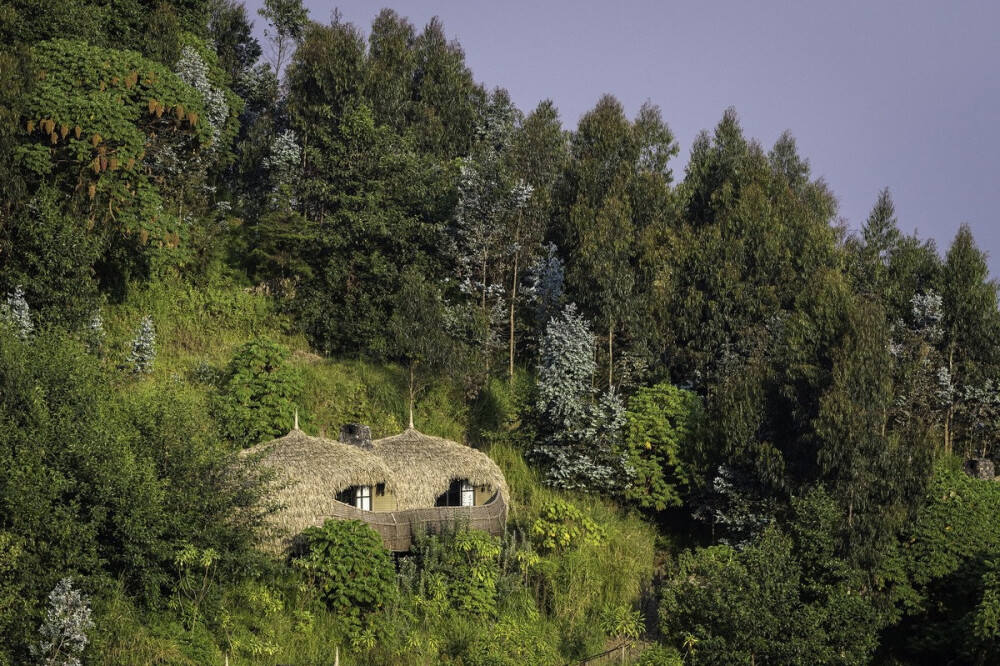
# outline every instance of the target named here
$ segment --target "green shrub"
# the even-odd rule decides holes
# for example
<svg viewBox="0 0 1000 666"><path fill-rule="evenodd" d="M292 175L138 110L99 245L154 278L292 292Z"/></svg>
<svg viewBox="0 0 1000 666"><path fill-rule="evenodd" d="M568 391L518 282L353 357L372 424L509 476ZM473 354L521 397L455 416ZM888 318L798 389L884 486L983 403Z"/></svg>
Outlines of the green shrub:
<svg viewBox="0 0 1000 666"><path fill-rule="evenodd" d="M5 228L0 234L0 253L5 259L0 265L0 297L23 287L24 296L40 321L74 327L84 322L98 302L98 284L91 269L101 254L101 241L87 231L88 222L84 216L66 214L62 209L62 197L57 189L42 186L27 208L5 219Z"/></svg>
<svg viewBox="0 0 1000 666"><path fill-rule="evenodd" d="M531 530L532 540L542 552L559 552L574 548L581 543L596 545L603 543L608 537L604 528L583 512L574 504L566 500L556 499L542 506L539 517L533 524Z"/></svg>
<svg viewBox="0 0 1000 666"><path fill-rule="evenodd" d="M810 567L803 567L800 554L795 552L793 540L772 525L750 546L738 551L728 546L714 546L681 553L675 573L664 583L660 615L664 633L677 646L696 647L698 663L719 664L739 663L828 664L868 664L878 643L878 632L884 625L884 618L873 602L872 595L847 568L842 560L832 559L825 563L826 572L810 571Z"/></svg>
<svg viewBox="0 0 1000 666"><path fill-rule="evenodd" d="M415 535L414 547L423 595L429 599L447 603L449 608L486 615L494 614L497 606L497 586L500 573L499 562L502 548L498 538L479 530L458 530L436 535Z"/></svg>
<svg viewBox="0 0 1000 666"><path fill-rule="evenodd" d="M463 655L463 662L472 666L520 666L524 664L531 664L535 666L546 666L564 663L555 647L556 643L553 636L546 632L539 613L535 611L522 615L503 614L498 620L479 632L466 648Z"/></svg>
<svg viewBox="0 0 1000 666"><path fill-rule="evenodd" d="M634 501L642 508L661 511L670 506L680 506L682 494L691 481L683 460L691 458L691 449L697 445L704 416L699 396L695 392L684 390L665 382L651 387L642 387L629 401L626 416L626 444L629 462L637 475L626 492L626 498Z"/></svg>
<svg viewBox="0 0 1000 666"><path fill-rule="evenodd" d="M68 338L62 330L42 329L28 344L0 329L0 481L0 598L13 589L25 603L15 604L16 617L0 611L6 645L16 663L24 663L30 633L37 631L44 597L60 577L72 576L88 589L100 592L112 581L120 581L126 593L155 608L176 582L172 558L177 544L184 541L219 553L219 567L227 573L251 570L260 556L252 546L265 509L258 504L262 487L255 471L237 464L233 454L226 452L206 412L204 396L179 382L113 385L114 375L79 343Z"/></svg>
<svg viewBox="0 0 1000 666"><path fill-rule="evenodd" d="M170 607L177 612L188 629L192 629L200 620L200 614L204 612L204 605L209 594L214 593L218 554L213 548L200 549L190 544L184 544L174 557L174 563L177 573L177 582L174 587L175 596L171 600Z"/></svg>
<svg viewBox="0 0 1000 666"><path fill-rule="evenodd" d="M162 491L159 501L162 511L157 527L162 530L165 542L125 541L116 556L125 560L126 581L136 577L154 561L159 565L156 570L169 572L170 585L174 584L176 547L188 543L201 550L214 549L219 555L218 567L225 573L255 571L264 556L254 547L264 518L272 508L264 498L272 471L239 458L221 439L215 424L209 417L209 397L196 388L181 382L173 381L159 384L152 382L143 385L121 397L118 406L129 426L127 432L131 448L154 468ZM144 585L152 588L151 580Z"/></svg>
<svg viewBox="0 0 1000 666"><path fill-rule="evenodd" d="M903 649L937 662L972 662L982 657L989 664L1000 658L1000 646L989 630L990 616L996 612L992 601L996 594L995 562L1000 541L1000 523L996 520L1000 509L1000 483L972 478L963 472L961 458L951 457L939 461L924 504L908 537L902 543L896 563L906 574L906 585L898 586L896 592L905 615L899 632Z"/></svg>
<svg viewBox="0 0 1000 666"><path fill-rule="evenodd" d="M473 612L490 613L496 609L497 580L499 575L499 558L501 551L499 539L479 530L460 531L455 535L453 545L455 558L459 563L452 578L450 592L459 609Z"/></svg>
<svg viewBox="0 0 1000 666"><path fill-rule="evenodd" d="M620 643L622 652L622 661L624 662L625 651L629 641L633 641L641 636L644 630L644 619L641 612L632 608L630 605L607 605L602 609L600 619L600 627L603 632Z"/></svg>
<svg viewBox="0 0 1000 666"><path fill-rule="evenodd" d="M394 565L390 554L383 545L381 536L366 524L356 520L347 521L327 520L322 527L309 527L304 533L308 550L303 556L295 560L295 564L314 582L327 606L335 612L353 620L354 628L360 628L360 620L368 613L382 607L396 596L397 591Z"/></svg>
<svg viewBox="0 0 1000 666"><path fill-rule="evenodd" d="M27 637L21 637L21 641L15 640L12 632L19 628L23 631L27 628L19 623L20 618L24 615L28 605L22 594L23 583L19 580L20 564L23 548L20 539L0 529L0 636L4 636L11 643L26 642ZM8 666L13 663L12 656L8 650L9 645L0 645L0 666Z"/></svg>
<svg viewBox="0 0 1000 666"><path fill-rule="evenodd" d="M289 349L265 339L259 338L245 344L236 351L228 365L218 404L218 411L225 435L230 439L245 447L283 434L290 429L297 398L303 389L300 373L288 361Z"/></svg>
<svg viewBox="0 0 1000 666"><path fill-rule="evenodd" d="M635 666L683 666L684 661L680 654L675 648L661 645L656 645L647 649L640 655L635 663Z"/></svg>

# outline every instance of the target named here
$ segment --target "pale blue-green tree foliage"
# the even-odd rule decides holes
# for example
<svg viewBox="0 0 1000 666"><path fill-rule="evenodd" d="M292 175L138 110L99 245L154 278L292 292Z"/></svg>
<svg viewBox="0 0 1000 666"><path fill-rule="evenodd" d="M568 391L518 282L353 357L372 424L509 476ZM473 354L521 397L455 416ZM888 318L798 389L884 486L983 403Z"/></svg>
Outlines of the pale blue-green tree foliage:
<svg viewBox="0 0 1000 666"><path fill-rule="evenodd" d="M570 304L548 323L542 340L538 377L538 406L541 430L541 437L532 454L546 468L546 482L558 488L614 492L621 491L627 486L630 474L621 450L620 439L625 420L625 409L619 397L612 392L597 395L591 384L596 369L593 334L585 318L577 312L575 304Z"/></svg>
<svg viewBox="0 0 1000 666"><path fill-rule="evenodd" d="M452 224L453 246L450 251L454 255L459 289L477 303L499 305L507 292L506 277L515 258L521 251L515 239L514 222L526 207L533 191L530 185L514 178L505 156L513 140L514 129L521 115L503 91L496 91L493 95L477 128L478 142L472 154L461 159L457 203ZM497 317L502 318L502 308L497 308Z"/></svg>
<svg viewBox="0 0 1000 666"><path fill-rule="evenodd" d="M179 78L197 91L201 97L207 113L212 135L212 146L209 150L213 150L219 145L230 111L224 91L212 85L209 79L209 67L195 49L190 46L185 46L175 67L175 71Z"/></svg>
<svg viewBox="0 0 1000 666"><path fill-rule="evenodd" d="M277 189L284 185L291 184L295 173L301 162L302 151L295 130L287 129L274 137L270 149L270 153L263 161L263 166L270 171L272 186Z"/></svg>
<svg viewBox="0 0 1000 666"><path fill-rule="evenodd" d="M8 294L5 302L0 303L0 321L11 327L16 335L23 341L28 339L34 330L34 325L32 321L30 308L25 298L23 288L18 284L13 293Z"/></svg>
<svg viewBox="0 0 1000 666"><path fill-rule="evenodd" d="M155 329L151 315L147 315L143 319L136 334L131 343L131 348L128 358L128 365L131 369L133 374L138 375L151 373L156 354L155 347Z"/></svg>
<svg viewBox="0 0 1000 666"><path fill-rule="evenodd" d="M48 596L49 604L45 619L39 629L40 641L30 649L37 662L49 666L81 666L80 657L89 642L87 634L94 626L89 605L89 598L78 590L73 589L70 578L62 578Z"/></svg>
<svg viewBox="0 0 1000 666"><path fill-rule="evenodd" d="M531 305L539 331L543 331L548 322L559 312L563 304L565 289L565 264L558 255L558 247L551 243L545 248L545 254L537 258L528 271L525 281L525 290L529 297Z"/></svg>
<svg viewBox="0 0 1000 666"><path fill-rule="evenodd" d="M538 371L538 404L549 433L549 442L561 444L575 442L590 435L592 399L591 380L596 370L596 363L593 352L593 335L584 317L578 313L575 304L570 304L548 323L541 345L541 356Z"/></svg>
<svg viewBox="0 0 1000 666"><path fill-rule="evenodd" d="M103 317L99 311L95 311L88 322L84 334L84 338L89 350L93 353L100 353L103 347L106 337Z"/></svg>
<svg viewBox="0 0 1000 666"><path fill-rule="evenodd" d="M692 516L711 525L713 541L740 550L750 545L774 520L777 508L774 498L767 496L749 473L738 468L723 464L719 466L711 484L695 498Z"/></svg>
<svg viewBox="0 0 1000 666"><path fill-rule="evenodd" d="M915 294L911 300L911 313L914 331L931 344L935 344L941 341L944 335L943 324L944 313L942 296L932 289L928 289L924 294Z"/></svg>

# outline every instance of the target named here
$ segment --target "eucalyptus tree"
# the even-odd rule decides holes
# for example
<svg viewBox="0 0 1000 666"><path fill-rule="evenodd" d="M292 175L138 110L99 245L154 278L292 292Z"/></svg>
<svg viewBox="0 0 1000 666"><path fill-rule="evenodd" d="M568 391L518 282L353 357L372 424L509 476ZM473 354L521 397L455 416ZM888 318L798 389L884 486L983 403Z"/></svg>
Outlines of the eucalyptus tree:
<svg viewBox="0 0 1000 666"><path fill-rule="evenodd" d="M311 271L296 294L297 308L306 331L319 347L329 352L373 352L379 356L387 353L385 323L392 310L392 300L403 284L402 268L416 263L429 275L440 275L443 269L439 248L443 245L443 223L428 214L425 195L444 186L441 170L408 149L405 143L386 126L376 127L368 107L361 105L347 113L320 150L315 140L307 158L313 179L300 188L305 224L298 227L300 251Z"/></svg>
<svg viewBox="0 0 1000 666"><path fill-rule="evenodd" d="M718 360L710 394L708 423L711 432L704 467L709 470L721 463L743 470L772 497L784 504L810 486L823 484L842 517L843 527L838 533L838 554L858 566L875 572L891 553L896 539L921 503L933 460L932 425L926 420L903 415L906 409L919 409L919 403L901 405L896 372L899 350L890 343L890 328L881 305L853 292L848 278L833 266L817 271L799 293L790 309L778 312L755 333Z"/></svg>
<svg viewBox="0 0 1000 666"><path fill-rule="evenodd" d="M258 14L268 22L268 26L264 31L264 37L268 39L271 53L270 58L275 73L280 77L286 62L290 59L296 48L304 38L308 24L308 11L303 5L302 0L264 0L263 6L258 10Z"/></svg>
<svg viewBox="0 0 1000 666"><path fill-rule="evenodd" d="M210 13L208 21L208 37L217 56L218 66L225 75L226 83L240 99L239 129L233 141L233 156L226 162L227 175L214 184L222 194L235 215L251 222L251 227L268 200L267 171L261 164L270 157L268 153L279 122L279 89L278 80L270 64L261 64L262 47L253 34L253 24L243 3L236 0L210 0Z"/></svg>
<svg viewBox="0 0 1000 666"><path fill-rule="evenodd" d="M673 176L666 163L678 151L674 137L662 119L658 108L648 103L641 108L635 123L628 121L620 102L607 94L581 120L570 141L570 156L563 171L557 191L556 225L552 233L567 259L567 287L570 294L599 326L606 344L605 363L609 389L614 386L615 338L626 338L634 333L639 297L643 290L636 280L638 259L637 240L647 226L653 225L662 211L663 195L669 188Z"/></svg>
<svg viewBox="0 0 1000 666"><path fill-rule="evenodd" d="M326 25L311 23L304 28L301 44L296 50L285 76L288 88L287 103L290 125L297 132L302 149L302 212L311 219L317 220L330 211L325 201L336 194L330 191L329 163L336 158L336 148L344 143L337 131L346 118L364 103L363 90L366 66L364 41L360 30L353 23L336 21Z"/></svg>
<svg viewBox="0 0 1000 666"><path fill-rule="evenodd" d="M672 336L663 352L676 379L693 382L711 400L712 387L733 353L745 357L772 325L793 309L798 295L821 271L839 264L834 231L829 224L836 210L836 202L821 180L809 180L809 164L797 156L794 140L786 134L769 154L743 135L736 113L730 108L711 135L705 131L695 140L683 183L678 187L680 219L674 234L675 252L665 259L672 270L672 294L665 311L670 314L664 326Z"/></svg>
<svg viewBox="0 0 1000 666"><path fill-rule="evenodd" d="M932 287L923 292L914 294L910 301L910 311L905 318L890 323L889 351L893 361L893 389L895 398L890 411L892 420L899 426L921 424L934 432L943 427L945 411L944 407L952 400L954 388L947 373L942 348L944 314L942 297Z"/></svg>
<svg viewBox="0 0 1000 666"><path fill-rule="evenodd" d="M481 319L488 328L483 337L487 360L500 341L494 337L500 326L501 306L506 309L508 374L512 381L514 374L519 310L523 309L525 270L543 254L543 243L548 224L552 186L565 150L557 115L551 104L544 103L525 119L512 103L506 91L499 89L491 94L477 130L477 140L470 155L463 159L454 224L451 229L461 290L479 302Z"/></svg>
<svg viewBox="0 0 1000 666"><path fill-rule="evenodd" d="M544 100L515 127L510 147L504 156L507 167L517 181L512 193L517 213L509 217L508 234L510 239L511 259L508 274L508 324L509 374L513 382L518 330L518 314L525 306L524 296L531 296L521 288L529 269L546 255L544 240L549 230L553 204L553 191L560 171L567 157L567 145L557 110L551 101ZM562 272L558 288L562 289ZM525 331L534 332L529 326Z"/></svg>
<svg viewBox="0 0 1000 666"><path fill-rule="evenodd" d="M985 255L977 246L968 225L962 225L949 248L941 271L940 284L943 313L943 348L946 366L941 379L956 390L949 391L945 407L943 444L944 452L949 454L955 451L957 417L965 407L956 387L978 385L996 376L999 362L994 341L1000 329L1000 314L997 309L997 285L989 276Z"/></svg>
<svg viewBox="0 0 1000 666"><path fill-rule="evenodd" d="M852 260L849 266L857 290L871 298L883 300L889 299L889 271L896 251L902 239L895 213L895 207L888 188L884 188L879 194L875 204L861 230L860 236L849 239L847 245Z"/></svg>
<svg viewBox="0 0 1000 666"><path fill-rule="evenodd" d="M473 82L460 47L445 38L440 21L434 20L417 36L408 22L387 10L377 17L367 44L358 28L335 17L330 25L309 24L287 70L287 114L301 161L283 199L290 205L274 221L284 230L272 237L297 244L274 254L300 258L297 278L303 282L295 295L303 326L317 345L326 350L389 353L385 326L404 266L421 265L426 275L439 278L460 252L449 252L444 230L447 220L456 220L456 183L463 182L469 209L489 210L489 202L473 203L479 193L485 197L495 166L473 151L477 118L485 108L483 90ZM470 228L460 244L478 243ZM485 246L492 258L496 242L487 238ZM457 157L467 165L464 182ZM496 280L476 278L471 281L491 285Z"/></svg>
<svg viewBox="0 0 1000 666"><path fill-rule="evenodd" d="M211 0L208 24L208 34L218 55L220 67L226 72L230 84L236 86L257 63L262 53L261 45L253 35L253 24L247 15L245 5L237 0Z"/></svg>
<svg viewBox="0 0 1000 666"><path fill-rule="evenodd" d="M418 150L446 160L469 153L474 140L479 109L484 106L485 92L474 80L471 71L466 64L464 52L457 41L447 39L442 22L435 16L414 40L413 48L416 64L413 80L412 104L409 113L410 135Z"/></svg>
<svg viewBox="0 0 1000 666"><path fill-rule="evenodd" d="M390 338L390 354L404 362L407 367L407 383L408 421L410 429L414 427L414 406L416 400L434 376L446 370L460 370L466 357L460 340L451 334L448 323L449 314L440 289L431 281L426 278L417 266L409 266L402 273L403 285L396 295L393 304L393 312L388 323Z"/></svg>
<svg viewBox="0 0 1000 666"><path fill-rule="evenodd" d="M848 274L854 291L866 300L878 304L887 328L884 333L890 354L889 376L893 400L884 407L888 430L907 434L923 441L945 422L945 406L955 399L957 394L942 360L941 348L944 312L942 298L933 287L938 283L941 264L933 242L922 241L915 235L904 235L899 229L891 196L887 188L882 190L859 235L848 238L845 244ZM922 472L915 470L914 478L922 476Z"/></svg>
<svg viewBox="0 0 1000 666"><path fill-rule="evenodd" d="M496 334L502 315L502 302L506 295L506 268L512 256L512 239L509 234L511 217L518 216L526 201L525 191L514 183L504 161L504 153L508 150L519 113L504 90L497 90L493 94L477 129L478 139L471 155L461 160L461 172L458 184L458 199L450 232L453 242L454 262L460 291L479 307L478 318L485 327L480 336L488 372L490 360L500 342Z"/></svg>
<svg viewBox="0 0 1000 666"><path fill-rule="evenodd" d="M407 19L400 16L393 10L386 8L379 13L372 23L368 39L368 65L365 91L377 123L387 125L400 135L404 133L411 119L414 102L414 87L417 76L417 55L413 46L417 36L414 26Z"/></svg>
<svg viewBox="0 0 1000 666"><path fill-rule="evenodd" d="M820 477L839 506L846 521L842 536L845 553L859 566L872 571L891 554L900 531L915 515L931 476L932 448L928 430L919 423L892 424L888 418L894 399L890 354L886 342L889 335L879 307L861 304L851 310L845 335L832 351L833 369L828 387L823 391L814 423Z"/></svg>
<svg viewBox="0 0 1000 666"><path fill-rule="evenodd" d="M558 253L558 248L553 244L549 244L545 249L545 253L536 260L529 268L526 278L525 293L530 297L530 306L536 326L536 333L540 334L551 319L563 309L564 301L565 266Z"/></svg>
<svg viewBox="0 0 1000 666"><path fill-rule="evenodd" d="M907 318L914 294L924 292L936 282L940 261L933 241L920 241L916 234L906 235L900 231L890 191L886 188L880 192L874 205L859 234L850 236L844 244L847 252L847 271L852 279L853 288L859 293L882 304L889 322Z"/></svg>

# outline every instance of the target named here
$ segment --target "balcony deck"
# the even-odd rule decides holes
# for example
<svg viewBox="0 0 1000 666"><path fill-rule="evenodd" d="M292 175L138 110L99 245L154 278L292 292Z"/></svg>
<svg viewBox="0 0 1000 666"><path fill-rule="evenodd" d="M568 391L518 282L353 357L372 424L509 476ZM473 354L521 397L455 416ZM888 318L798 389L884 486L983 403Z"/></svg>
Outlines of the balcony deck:
<svg viewBox="0 0 1000 666"><path fill-rule="evenodd" d="M485 531L496 536L502 536L507 519L508 509L502 493L497 492L486 504L470 507L434 507L385 512L364 511L343 503L335 502L334 511L323 517L344 520L356 519L365 522L380 534L387 549L396 552L406 552L411 549L414 531L421 529L430 534L440 534L446 527L457 525Z"/></svg>

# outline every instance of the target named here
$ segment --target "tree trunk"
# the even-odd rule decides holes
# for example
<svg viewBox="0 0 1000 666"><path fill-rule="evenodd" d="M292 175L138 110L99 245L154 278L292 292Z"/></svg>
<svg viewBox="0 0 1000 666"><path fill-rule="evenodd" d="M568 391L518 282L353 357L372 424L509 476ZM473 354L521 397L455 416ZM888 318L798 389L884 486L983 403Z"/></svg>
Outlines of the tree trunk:
<svg viewBox="0 0 1000 666"><path fill-rule="evenodd" d="M953 397L949 395L949 403L945 414L944 433L944 445L945 455L949 455L952 453L953 445L952 441L953 435L951 427L954 413L954 404ZM954 347L952 346L949 351L948 367L949 371L949 381L953 386L954 382L953 366L954 364ZM950 394L951 387L949 385L949 394Z"/></svg>
<svg viewBox="0 0 1000 666"><path fill-rule="evenodd" d="M591 379L591 391L593 392L597 390L596 377L599 367L600 340L600 336L595 333L594 343L592 344L594 363Z"/></svg>
<svg viewBox="0 0 1000 666"><path fill-rule="evenodd" d="M483 283L481 303L481 308L484 318L484 341L485 375L488 384L490 372L490 362L491 364L489 343L490 337L491 321L487 307L486 288L487 290L487 277L488 255L484 252L482 266L482 277Z"/></svg>
<svg viewBox="0 0 1000 666"><path fill-rule="evenodd" d="M514 383L515 341L515 310L517 291L518 265L518 256L516 251L514 257L512 288L510 301L509 324L509 377L511 389Z"/></svg>
<svg viewBox="0 0 1000 666"><path fill-rule="evenodd" d="M950 424L952 416L952 407L950 404L945 412L944 433L944 439L943 446L945 455L950 455Z"/></svg>
<svg viewBox="0 0 1000 666"><path fill-rule="evenodd" d="M608 390L609 392L613 390L613 328L614 320L612 319L609 323L608 338Z"/></svg>
<svg viewBox="0 0 1000 666"><path fill-rule="evenodd" d="M485 252L483 256L482 267L482 274L483 286L481 302L481 307L485 312L486 306L486 296L487 276L488 256Z"/></svg>
<svg viewBox="0 0 1000 666"><path fill-rule="evenodd" d="M411 360L409 366L409 385L408 389L409 405L409 429L414 429L414 422L413 418L415 389L415 361Z"/></svg>

